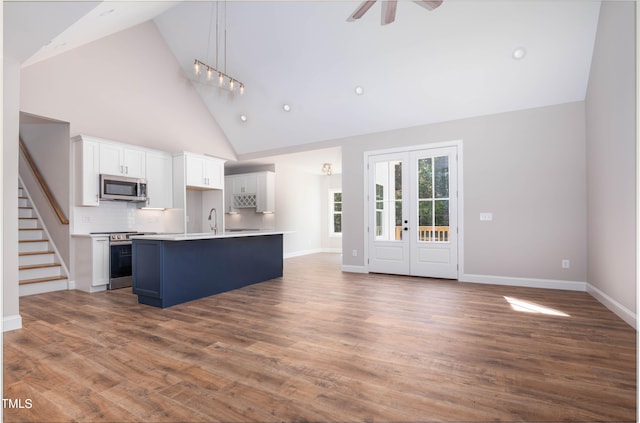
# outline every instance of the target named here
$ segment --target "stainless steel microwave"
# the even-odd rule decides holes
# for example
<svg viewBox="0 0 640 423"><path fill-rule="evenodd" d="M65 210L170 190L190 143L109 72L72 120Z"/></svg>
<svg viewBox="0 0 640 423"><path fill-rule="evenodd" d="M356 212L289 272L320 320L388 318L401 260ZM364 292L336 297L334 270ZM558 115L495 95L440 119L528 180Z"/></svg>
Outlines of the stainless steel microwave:
<svg viewBox="0 0 640 423"><path fill-rule="evenodd" d="M100 199L105 200L116 200L125 201L142 202L147 200L147 179L126 177L121 176L101 174L100 177Z"/></svg>

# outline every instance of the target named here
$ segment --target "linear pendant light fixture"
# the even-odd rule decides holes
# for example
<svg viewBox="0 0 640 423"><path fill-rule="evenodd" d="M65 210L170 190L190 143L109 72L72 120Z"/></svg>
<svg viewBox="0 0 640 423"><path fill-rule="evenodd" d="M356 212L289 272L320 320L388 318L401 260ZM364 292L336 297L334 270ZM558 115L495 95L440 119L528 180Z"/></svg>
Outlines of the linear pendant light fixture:
<svg viewBox="0 0 640 423"><path fill-rule="evenodd" d="M224 25L223 29L224 33L224 69L220 68L218 59L219 55L219 46L220 32L218 27L219 17L218 8L219 2L216 2L216 45L215 66L210 65L198 59L194 59L194 72L197 77L201 77L204 72L206 75L206 82L212 82L217 78L219 87L227 89L233 93L237 88L241 95L244 93L245 85L237 79L230 76L226 71L227 58L226 55L227 51L226 34L226 1L224 2L223 21ZM207 43L207 55L209 52L209 43L211 38L211 34L213 15L212 9L209 27L209 37Z"/></svg>

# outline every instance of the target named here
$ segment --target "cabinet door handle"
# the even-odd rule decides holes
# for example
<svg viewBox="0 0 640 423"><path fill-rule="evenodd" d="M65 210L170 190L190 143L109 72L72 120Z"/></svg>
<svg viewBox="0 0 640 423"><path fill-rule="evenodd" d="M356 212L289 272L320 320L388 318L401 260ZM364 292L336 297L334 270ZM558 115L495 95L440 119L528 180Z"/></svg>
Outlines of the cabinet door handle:
<svg viewBox="0 0 640 423"><path fill-rule="evenodd" d="M128 166L125 166L125 173L128 174Z"/></svg>

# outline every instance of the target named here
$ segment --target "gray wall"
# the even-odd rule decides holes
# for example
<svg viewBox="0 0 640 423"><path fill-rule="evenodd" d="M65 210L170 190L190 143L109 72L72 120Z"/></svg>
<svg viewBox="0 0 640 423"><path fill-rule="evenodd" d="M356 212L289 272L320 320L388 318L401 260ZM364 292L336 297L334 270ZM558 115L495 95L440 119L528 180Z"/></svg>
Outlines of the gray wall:
<svg viewBox="0 0 640 423"><path fill-rule="evenodd" d="M364 266L364 171L364 151L458 140L463 141L463 260L460 273L471 275L586 282L586 183L584 102L566 104L468 119L343 139L343 168L344 222L343 251L358 250L358 256L343 255L344 268ZM493 222L479 222L479 212L493 212ZM561 269L561 259L570 259L571 269Z"/></svg>
<svg viewBox="0 0 640 423"><path fill-rule="evenodd" d="M18 144L19 124L19 105L20 63L8 57L4 57L3 64L3 131L2 154L2 259L3 311L3 331L17 329L22 326L21 318L19 314L18 255Z"/></svg>
<svg viewBox="0 0 640 423"><path fill-rule="evenodd" d="M598 291L594 294L614 309L622 307L636 314L636 157L636 79L635 6L633 1L602 2L586 101L587 163L588 209L588 283Z"/></svg>
<svg viewBox="0 0 640 423"><path fill-rule="evenodd" d="M21 114L20 135L37 166L66 217L70 220L70 157L69 124L62 122L54 122L25 114ZM22 157L19 163L19 173L40 215L53 243L56 247L65 265L70 268L70 225L60 223L56 213L46 197L30 167Z"/></svg>

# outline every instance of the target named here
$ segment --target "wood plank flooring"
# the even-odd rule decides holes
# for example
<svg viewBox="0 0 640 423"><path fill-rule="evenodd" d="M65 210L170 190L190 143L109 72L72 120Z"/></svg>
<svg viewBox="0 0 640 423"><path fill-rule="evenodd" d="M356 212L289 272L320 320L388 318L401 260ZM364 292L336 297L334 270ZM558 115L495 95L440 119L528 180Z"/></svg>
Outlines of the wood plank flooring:
<svg viewBox="0 0 640 423"><path fill-rule="evenodd" d="M636 421L636 332L586 293L469 284L434 279L341 273L339 255L321 254L286 260L282 278L165 309L139 305L129 289L92 294L75 291L61 291L20 298L23 329L4 334L4 399L31 400L31 408L4 408L4 422L422 422L439 421L472 422L497 421L551 422L560 421Z"/></svg>

